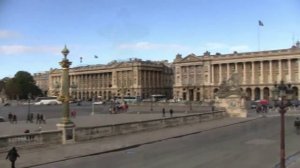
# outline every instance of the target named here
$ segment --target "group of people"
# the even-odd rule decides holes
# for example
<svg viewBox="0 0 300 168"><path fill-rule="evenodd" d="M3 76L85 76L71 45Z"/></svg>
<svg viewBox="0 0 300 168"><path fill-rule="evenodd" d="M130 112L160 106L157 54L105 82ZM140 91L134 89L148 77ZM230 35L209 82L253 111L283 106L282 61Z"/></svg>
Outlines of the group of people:
<svg viewBox="0 0 300 168"><path fill-rule="evenodd" d="M166 111L164 107L162 110L162 116L165 117L166 117ZM173 109L170 109L169 111L170 117L173 117L173 111L174 113Z"/></svg>
<svg viewBox="0 0 300 168"><path fill-rule="evenodd" d="M13 124L17 124L17 115L15 114L11 114L13 113L9 112L8 117L9 122Z"/></svg>
<svg viewBox="0 0 300 168"><path fill-rule="evenodd" d="M44 114L41 114L37 113L36 118L36 124L43 124L41 123L46 124L46 119Z"/></svg>

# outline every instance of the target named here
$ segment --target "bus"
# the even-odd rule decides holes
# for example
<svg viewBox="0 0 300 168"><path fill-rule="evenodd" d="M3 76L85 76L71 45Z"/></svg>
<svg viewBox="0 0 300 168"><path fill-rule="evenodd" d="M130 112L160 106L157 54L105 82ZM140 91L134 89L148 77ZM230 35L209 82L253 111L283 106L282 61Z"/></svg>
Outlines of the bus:
<svg viewBox="0 0 300 168"><path fill-rule="evenodd" d="M141 102L141 97L139 96L125 96L123 97L123 101L125 101L127 103L134 103ZM117 102L121 102L122 101L122 97L120 96L115 96L114 98Z"/></svg>
<svg viewBox="0 0 300 168"><path fill-rule="evenodd" d="M158 95L151 95L151 100L156 102L159 101L166 101L167 99L165 95L161 95L157 94Z"/></svg>
<svg viewBox="0 0 300 168"><path fill-rule="evenodd" d="M37 97L35 100L34 106L35 105L51 105L62 104L61 102L57 100L57 97Z"/></svg>

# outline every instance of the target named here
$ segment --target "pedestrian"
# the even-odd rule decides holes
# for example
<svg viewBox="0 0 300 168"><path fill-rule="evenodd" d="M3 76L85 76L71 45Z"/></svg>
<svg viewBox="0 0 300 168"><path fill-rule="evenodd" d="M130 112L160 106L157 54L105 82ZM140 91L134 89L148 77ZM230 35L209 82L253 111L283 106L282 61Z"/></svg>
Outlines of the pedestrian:
<svg viewBox="0 0 300 168"><path fill-rule="evenodd" d="M8 117L10 123L12 123L12 120L13 116L11 112L9 112Z"/></svg>
<svg viewBox="0 0 300 168"><path fill-rule="evenodd" d="M41 114L40 117L40 123L46 124L46 118L44 114Z"/></svg>
<svg viewBox="0 0 300 168"><path fill-rule="evenodd" d="M13 120L12 118L13 121L12 122L16 124L17 124L17 117L14 113L13 116Z"/></svg>
<svg viewBox="0 0 300 168"><path fill-rule="evenodd" d="M215 106L213 104L211 108L212 112L215 111Z"/></svg>
<svg viewBox="0 0 300 168"><path fill-rule="evenodd" d="M26 123L30 122L30 114L29 113L27 114Z"/></svg>
<svg viewBox="0 0 300 168"><path fill-rule="evenodd" d="M165 108L163 108L162 111L162 117L165 117Z"/></svg>
<svg viewBox="0 0 300 168"><path fill-rule="evenodd" d="M34 118L34 114L32 113L30 113L30 122L33 123Z"/></svg>
<svg viewBox="0 0 300 168"><path fill-rule="evenodd" d="M41 114L37 113L36 122L36 124L39 124L40 120L40 115Z"/></svg>
<svg viewBox="0 0 300 168"><path fill-rule="evenodd" d="M28 129L27 128L24 132L25 134L30 133L30 130ZM26 136L27 141L28 140L31 139L30 135L28 136Z"/></svg>
<svg viewBox="0 0 300 168"><path fill-rule="evenodd" d="M11 163L11 168L15 168L15 163L18 157L20 157L15 147L14 147L10 150L9 151L6 157L6 160L9 159Z"/></svg>
<svg viewBox="0 0 300 168"><path fill-rule="evenodd" d="M173 115L173 110L171 108L170 111L169 109L170 117L174 116Z"/></svg>

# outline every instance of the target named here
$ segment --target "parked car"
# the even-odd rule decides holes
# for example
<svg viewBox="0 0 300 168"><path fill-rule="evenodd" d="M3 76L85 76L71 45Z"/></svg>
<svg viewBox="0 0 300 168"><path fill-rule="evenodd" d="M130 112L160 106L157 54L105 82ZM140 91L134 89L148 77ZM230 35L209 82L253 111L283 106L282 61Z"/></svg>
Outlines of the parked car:
<svg viewBox="0 0 300 168"><path fill-rule="evenodd" d="M5 118L1 116L0 117L0 122L5 122Z"/></svg>
<svg viewBox="0 0 300 168"><path fill-rule="evenodd" d="M61 104L63 103L57 100L42 100L38 102L33 103L35 104L33 105L54 105Z"/></svg>
<svg viewBox="0 0 300 168"><path fill-rule="evenodd" d="M4 106L10 106L10 103L4 103L3 107Z"/></svg>
<svg viewBox="0 0 300 168"><path fill-rule="evenodd" d="M92 103L95 105L98 105L105 104L105 101L97 101Z"/></svg>

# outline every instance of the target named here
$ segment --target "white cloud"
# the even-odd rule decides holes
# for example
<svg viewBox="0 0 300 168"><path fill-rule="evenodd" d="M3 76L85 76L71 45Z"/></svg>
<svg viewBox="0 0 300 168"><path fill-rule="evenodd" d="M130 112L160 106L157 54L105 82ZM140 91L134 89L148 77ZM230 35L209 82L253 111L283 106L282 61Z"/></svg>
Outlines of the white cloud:
<svg viewBox="0 0 300 168"><path fill-rule="evenodd" d="M231 51L241 51L239 52L244 51L249 51L250 47L249 49L249 46L245 45L235 45L237 46L232 46L228 49Z"/></svg>
<svg viewBox="0 0 300 168"><path fill-rule="evenodd" d="M133 50L158 50L162 49L169 50L175 50L173 49L180 50L187 50L188 48L189 47L177 44L159 44L147 42L136 42L138 43L121 44L117 47L118 49Z"/></svg>
<svg viewBox="0 0 300 168"><path fill-rule="evenodd" d="M12 31L4 30L0 30L0 39L14 38L20 36L20 34Z"/></svg>
<svg viewBox="0 0 300 168"><path fill-rule="evenodd" d="M250 50L249 46L245 45L230 45L222 43L214 42L210 42L203 45L205 46L200 48L202 48L209 51L222 52L231 52L235 51L242 52L248 51Z"/></svg>
<svg viewBox="0 0 300 168"><path fill-rule="evenodd" d="M60 52L61 48L53 46L34 46L16 45L3 45L1 46L0 47L0 54L9 55L26 54L31 53L29 54L36 53L51 53L56 54Z"/></svg>

